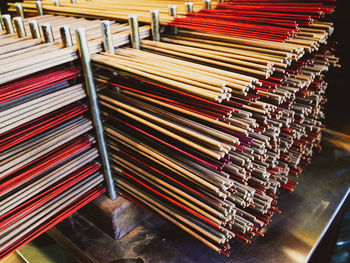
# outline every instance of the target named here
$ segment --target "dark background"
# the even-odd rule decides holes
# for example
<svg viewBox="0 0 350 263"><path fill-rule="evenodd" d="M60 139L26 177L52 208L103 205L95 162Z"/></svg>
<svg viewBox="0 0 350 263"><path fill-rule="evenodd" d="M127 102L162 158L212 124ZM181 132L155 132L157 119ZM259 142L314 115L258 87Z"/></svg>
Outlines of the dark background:
<svg viewBox="0 0 350 263"><path fill-rule="evenodd" d="M335 40L339 42L337 49L337 55L340 59L341 68L331 69L326 78L329 84L327 92L328 104L327 102L325 110L326 116L326 122L327 128L350 134L350 4L350 0L340 0L336 1L336 12L329 17L326 18L327 21L334 21L335 26L335 30L332 36L332 40ZM6 8L7 2L16 2L16 0L0 0L1 6L2 14L6 14Z"/></svg>
<svg viewBox="0 0 350 263"><path fill-rule="evenodd" d="M335 26L335 30L332 36L333 39L339 42L337 49L337 55L340 59L341 69L332 69L327 75L327 80L329 84L327 92L328 104L327 102L325 110L326 116L326 122L327 128L350 134L350 73L350 13L349 15L350 7L349 0L338 0L336 11L329 20L334 21Z"/></svg>

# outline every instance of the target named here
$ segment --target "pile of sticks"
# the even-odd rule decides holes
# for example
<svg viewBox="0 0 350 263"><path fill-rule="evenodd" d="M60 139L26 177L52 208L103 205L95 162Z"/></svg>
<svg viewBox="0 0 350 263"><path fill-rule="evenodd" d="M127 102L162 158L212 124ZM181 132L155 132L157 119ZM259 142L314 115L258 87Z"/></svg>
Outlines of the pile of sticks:
<svg viewBox="0 0 350 263"><path fill-rule="evenodd" d="M149 23L149 9L157 9L160 13L160 21L162 24L166 24L172 21L172 16L175 14L169 13L169 6L178 6L178 9L175 11L177 16L181 17L185 16L188 11L188 7L185 4L186 1L180 0L161 0L150 2L147 0L141 0L134 3L124 0L94 0L90 1L84 0L45 0L41 1L44 14L45 13L60 14L65 15L89 17L116 20L128 20L128 15L138 15L139 22ZM24 0L23 5L24 11L33 13L37 12L37 6L36 1L30 0ZM204 7L202 0L194 0L191 5L191 10L198 10ZM9 11L16 11L15 4L9 2ZM192 9L194 5L196 9Z"/></svg>
<svg viewBox="0 0 350 263"><path fill-rule="evenodd" d="M90 119L87 103L88 98L82 83L80 68L75 64L78 57L76 41L70 34L70 28L85 27L90 53L102 52L101 21L49 15L23 19L19 17L14 18L15 29L9 16L4 14L3 19L5 29L0 36L0 62L2 66L0 72L0 260L18 248L44 232L101 194L106 192L99 158L99 151L92 131L93 123ZM129 26L125 24L108 23L113 40L118 46L129 43ZM148 37L149 27L143 27L141 37Z"/></svg>
<svg viewBox="0 0 350 263"><path fill-rule="evenodd" d="M94 77L100 91L99 98L106 124L105 128L117 184L127 198L156 212L219 253L229 255L229 240L234 237L250 242L255 235L262 235L260 229L268 223L275 212L279 212L277 205L278 193L283 189L293 191L303 166L310 163L313 152L320 150L323 113L327 84L323 77L330 67L338 66L338 58L333 55L335 42L327 41L332 32L332 26L314 29L314 23L309 30L317 30L317 34L310 34L304 40L292 39L289 43L270 40L263 40L179 29L176 35L168 34L161 39L165 42L141 40L141 50L129 49L117 49L114 54L103 53L92 55L92 60L96 69Z"/></svg>
<svg viewBox="0 0 350 263"><path fill-rule="evenodd" d="M319 21L319 19L334 12L335 6L327 4L330 3L334 4L335 1L322 1L318 2L296 1L264 1L264 4L257 1L230 1L218 4L215 9L205 9L201 10L197 13L188 13L186 17L175 18L172 24L180 27L217 33L250 38L276 41L281 42L302 43L322 33L321 29L330 30L332 23Z"/></svg>
<svg viewBox="0 0 350 263"><path fill-rule="evenodd" d="M14 20L17 30L12 25L11 19L9 15L3 15L3 20L7 28L0 37L0 59L3 64L8 66L0 68L0 84L52 67L76 60L78 56L75 37L71 35L71 30L81 27L85 27L89 43L89 47L91 54L103 51L100 25L102 21L96 20L89 20L81 18L47 15L23 19L17 16ZM111 27L114 43L119 46L129 43L129 26L126 24L120 24L112 22ZM149 34L149 28L146 26L141 28L140 33L140 38L146 38ZM41 27L42 29L45 34L42 34Z"/></svg>
<svg viewBox="0 0 350 263"><path fill-rule="evenodd" d="M0 86L0 178L0 259L36 237L105 191L102 185L103 177L99 170L101 165L94 160L98 157L98 152L94 146L95 140L90 134L92 123L85 115L88 109L84 102L86 94L79 80L80 72L76 67L62 66L37 73L21 79L4 84Z"/></svg>
<svg viewBox="0 0 350 263"><path fill-rule="evenodd" d="M318 21L325 14L332 13L335 8L324 1L320 3L293 1L266 1L260 6L259 1L251 0L242 2L238 1L219 4L215 10L211 10L207 0L205 9L196 14L189 8L187 17L181 13L176 19L162 18L166 1L162 1L160 17L152 21L153 33L159 30L159 23L168 23L174 34L164 34L159 43L159 33L153 35L153 40L140 40L137 25L133 24L131 35L133 49L127 48L114 50L113 39L104 42L104 53L90 48L101 108L105 123L104 127L117 184L123 195L138 204L156 212L217 252L229 256L230 240L236 237L248 243L257 235L263 235L259 230L270 222L273 214L279 211L277 205L278 193L283 189L293 191L303 166L310 163L313 152L320 150L323 113L327 84L323 78L330 67L339 67L338 58L333 55L335 43L329 40L334 28L331 22ZM55 6L44 2L44 9L53 12L119 19L124 19L131 11L140 10L121 6L127 10L120 13L116 10L106 11L107 1L100 5L96 3L70 7L56 2ZM34 11L34 3L27 2L25 7ZM145 12L141 11L140 21L146 22ZM147 2L142 2L142 11L148 6ZM177 17L172 6L172 16Z"/></svg>

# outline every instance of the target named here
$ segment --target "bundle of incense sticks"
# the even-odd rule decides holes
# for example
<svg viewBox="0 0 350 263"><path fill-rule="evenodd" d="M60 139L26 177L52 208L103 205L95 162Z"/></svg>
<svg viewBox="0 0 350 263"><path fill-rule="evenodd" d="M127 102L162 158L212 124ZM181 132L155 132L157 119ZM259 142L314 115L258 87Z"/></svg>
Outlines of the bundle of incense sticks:
<svg viewBox="0 0 350 263"><path fill-rule="evenodd" d="M139 22L149 23L149 9L157 9L160 13L160 23L165 24L171 22L173 14L169 13L169 5L174 6L178 5L178 9L176 12L178 16L185 16L189 7L185 5L186 1L182 0L159 0L151 2L147 0L139 0L136 2L132 2L125 0L94 0L90 1L86 0L43 0L41 3L43 10L43 12L48 13L60 14L78 16L82 16L115 20L127 20L129 15L138 15ZM37 9L36 1L30 0L24 0L23 5L24 11L35 13ZM198 10L203 8L203 0L196 0L191 3L191 10ZM16 11L16 7L14 3L9 3L9 11ZM214 7L216 2L213 1L212 5ZM196 9L192 9L194 5Z"/></svg>
<svg viewBox="0 0 350 263"><path fill-rule="evenodd" d="M96 68L95 77L100 93L99 98L106 124L105 131L109 140L110 154L118 186L127 198L156 212L214 250L225 255L229 255L229 239L236 237L248 243L270 221L273 213L277 211L277 195L281 188L293 191L302 170L301 166L310 163L313 152L320 150L323 111L327 84L324 80L324 75L331 66L337 66L338 58L333 55L334 43L328 40L333 30L332 26L316 28L314 23L310 31L317 31L306 36L304 40L294 39L287 43L270 40L261 40L179 29L176 35L167 35L160 41L141 40L141 50L129 49L117 49L114 54L103 53L93 55L92 60Z"/></svg>
<svg viewBox="0 0 350 263"><path fill-rule="evenodd" d="M102 183L103 177L97 157L99 156L92 130L93 125L89 118L86 93L81 83L80 69L72 63L77 57L77 48L68 26L59 28L63 23L74 29L79 26L87 27L90 52L98 52L102 50L100 22L59 16L41 16L23 21L20 17L14 18L17 33L15 35L9 15L3 15L6 32L0 36L1 53L0 58L0 81L0 259L4 258L19 247L33 239L71 214L87 203L106 191L105 187ZM117 44L121 45L129 42L128 26L114 23L108 23L113 39ZM147 36L149 29L144 27L142 36ZM26 35L31 30L32 38ZM39 23L42 27L42 31L39 30Z"/></svg>
<svg viewBox="0 0 350 263"><path fill-rule="evenodd" d="M76 40L70 33L70 28L75 29L84 26L88 43L88 49L92 54L103 50L101 34L106 28L116 46L127 44L129 40L129 25L106 21L90 20L68 17L47 15L24 19L17 17L13 18L14 29L10 15L2 15L4 29L0 37L0 62L3 66L0 70L0 229L0 260L19 247L33 239L71 214L87 203L106 191L103 181L101 166L105 177L108 182L103 164L103 158L100 154L101 165L96 159L101 151L101 137L95 125L96 143L92 133L93 125L89 118L86 93L81 83L80 69L72 63L78 58ZM96 116L98 112L91 102L92 90L88 91L93 121L96 125ZM149 36L149 26L141 29L139 39ZM108 191L114 187L107 182ZM114 44L109 48L115 48Z"/></svg>
<svg viewBox="0 0 350 263"><path fill-rule="evenodd" d="M75 37L70 36L70 30L74 30L79 27L86 28L90 52L95 53L103 51L100 26L101 21L61 16L46 15L29 18L24 20L19 17L14 18L17 33L13 27L9 15L2 16L6 26L6 30L0 37L0 59L3 64L8 66L0 68L0 85L14 79L58 65L76 60L78 57ZM126 24L120 24L112 22L111 27L114 43L119 46L129 43L129 26ZM146 26L141 28L140 35L140 39L148 37L150 29Z"/></svg>
<svg viewBox="0 0 350 263"><path fill-rule="evenodd" d="M201 10L197 13L188 13L186 17L175 18L171 25L190 29L250 38L275 41L279 42L303 44L307 43L320 34L322 36L322 29L328 30L332 30L332 23L324 22L320 22L319 19L334 12L335 6L329 4L334 4L336 0L314 1L265 1L234 1L236 0L218 4L215 9L205 9Z"/></svg>
<svg viewBox="0 0 350 263"><path fill-rule="evenodd" d="M95 160L98 156L98 150L94 147L95 141L90 132L92 128L92 122L85 116L88 109L84 102L86 95L80 80L80 72L75 66L60 66L0 85L0 220L0 259L1 259L53 226L105 191L105 187L102 185L103 177L100 171L100 164Z"/></svg>
<svg viewBox="0 0 350 263"><path fill-rule="evenodd" d="M119 187L127 198L158 213L217 252L229 255L229 239L236 237L248 243L270 221L273 213L277 211L277 195L281 188L293 191L297 183L295 178L302 172L301 165L308 164L314 151L320 149L323 112L327 84L324 80L324 73L332 66L337 66L338 59L333 55L334 43L328 40L334 28L331 23L316 21L317 17L313 17L303 24L298 20L307 21L303 18L288 19L277 26L273 19L263 23L264 16L258 12L257 19L253 27L246 26L244 31L234 30L236 25L230 25L228 30L222 32L211 30L227 24L231 19L209 18L215 21L205 25L199 22L195 32L184 21L192 16L181 19L176 19L169 24L177 27L177 34L164 36L161 42L141 40L141 50L129 49L118 49L114 54L102 53L93 55L92 60L96 69L95 80L98 84L100 104L105 121L105 131L109 140L110 154ZM266 15L282 20L277 14L283 12L277 8L283 2L287 6L291 1L274 1L277 10L268 11L277 15ZM304 6L304 10L312 10L313 3ZM323 8L323 12L331 12L333 8ZM290 20L294 20L295 28L290 27ZM291 6L286 13L290 14L294 12ZM240 20L242 27L249 22ZM262 31L258 25L266 25ZM297 15L301 9L295 8Z"/></svg>

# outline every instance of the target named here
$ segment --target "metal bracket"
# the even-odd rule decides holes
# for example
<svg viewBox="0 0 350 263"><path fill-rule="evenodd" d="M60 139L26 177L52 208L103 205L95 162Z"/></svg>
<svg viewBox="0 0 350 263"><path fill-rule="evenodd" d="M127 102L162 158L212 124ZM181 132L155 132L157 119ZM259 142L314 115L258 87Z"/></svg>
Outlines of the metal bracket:
<svg viewBox="0 0 350 263"><path fill-rule="evenodd" d="M21 17L23 20L24 18L24 13L23 9L22 4L18 3L14 3L16 4L14 5L16 9L17 15Z"/></svg>
<svg viewBox="0 0 350 263"><path fill-rule="evenodd" d="M42 32L44 40L47 43L54 43L55 40L54 37L51 25L49 24L45 24L41 25Z"/></svg>
<svg viewBox="0 0 350 263"><path fill-rule="evenodd" d="M138 19L137 15L129 15L129 22L130 32L132 47L139 50L140 48L140 37L139 30Z"/></svg>
<svg viewBox="0 0 350 263"><path fill-rule="evenodd" d="M34 39L41 38L41 35L38 22L36 21L38 20L30 20L29 22L29 26L32 38Z"/></svg>
<svg viewBox="0 0 350 263"><path fill-rule="evenodd" d="M110 21L102 21L101 24L101 30L103 41L103 43L104 49L106 53L115 54L115 52L113 40L110 23Z"/></svg>
<svg viewBox="0 0 350 263"><path fill-rule="evenodd" d="M175 5L169 5L168 7L169 11L169 15L175 18L176 16L177 18L177 6ZM172 32L173 34L177 34L178 30L177 27L172 27Z"/></svg>
<svg viewBox="0 0 350 263"><path fill-rule="evenodd" d="M13 19L15 26L17 34L19 38L23 38L27 37L26 31L25 29L24 22L22 18L23 17L17 16L19 17L14 17Z"/></svg>
<svg viewBox="0 0 350 263"><path fill-rule="evenodd" d="M159 10L150 10L151 17L151 21L152 37L153 41L155 41L159 42L160 40L160 25L159 14Z"/></svg>
<svg viewBox="0 0 350 263"><path fill-rule="evenodd" d="M44 15L42 4L42 2L40 1L36 1L36 4L37 12L39 16Z"/></svg>
<svg viewBox="0 0 350 263"><path fill-rule="evenodd" d="M211 0L204 0L203 4L205 5L203 6L205 10L206 9L211 9Z"/></svg>
<svg viewBox="0 0 350 263"><path fill-rule="evenodd" d="M2 16L2 17L5 28L7 34L13 34L15 33L14 30L11 20L11 16L7 14L3 15Z"/></svg>
<svg viewBox="0 0 350 263"><path fill-rule="evenodd" d="M177 15L177 6L175 5L169 5L168 7L169 11L169 15L173 17L176 17Z"/></svg>
<svg viewBox="0 0 350 263"><path fill-rule="evenodd" d="M60 4L59 0L53 0L53 4L57 7L61 6L60 5Z"/></svg>
<svg viewBox="0 0 350 263"><path fill-rule="evenodd" d="M64 48L67 47L72 47L73 45L72 37L71 32L69 26L64 26L60 28L60 33L62 44Z"/></svg>
<svg viewBox="0 0 350 263"><path fill-rule="evenodd" d="M185 2L186 12L189 13L193 13L193 2Z"/></svg>
<svg viewBox="0 0 350 263"><path fill-rule="evenodd" d="M0 30L3 31L5 29L3 23L2 15L0 11Z"/></svg>

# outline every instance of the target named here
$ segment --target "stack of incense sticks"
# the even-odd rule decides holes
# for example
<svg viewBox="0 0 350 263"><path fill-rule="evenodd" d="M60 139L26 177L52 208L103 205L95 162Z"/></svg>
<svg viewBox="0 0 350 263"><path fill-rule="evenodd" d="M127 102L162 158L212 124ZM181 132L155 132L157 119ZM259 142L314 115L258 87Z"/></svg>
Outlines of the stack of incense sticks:
<svg viewBox="0 0 350 263"><path fill-rule="evenodd" d="M156 212L214 250L222 254L229 255L229 242L234 236L249 243L256 234L262 235L260 229L270 221L273 214L278 211L277 198L281 188L293 191L303 166L310 163L313 152L320 150L323 111L327 84L324 80L324 75L330 67L337 66L338 58L333 55L334 43L328 40L333 30L331 23L318 23L326 26L316 27L314 21L312 26L307 26L311 33L301 40L295 38L288 42L284 42L178 29L177 35L165 35L162 42L141 40L141 50L131 49L117 49L114 54L103 53L92 55L95 71L95 80L98 84L100 104L105 121L105 128L118 187L127 198Z"/></svg>
<svg viewBox="0 0 350 263"><path fill-rule="evenodd" d="M101 26L107 25L115 44L122 45L129 42L129 29L128 25L58 16L40 16L24 20L20 17L14 18L16 33L9 15L2 16L6 30L0 36L0 66L0 136L0 260L18 248L44 232L98 196L106 191L100 161L98 160L100 149L98 132L95 140L92 130L95 124L94 113L95 109L91 108L93 123L90 119L87 103L89 99L91 106L91 91L86 92L82 84L80 69L75 64L77 57L76 39L71 37L69 28L86 27L89 52L93 53L102 51ZM145 26L140 34L143 38L148 36L149 28Z"/></svg>
<svg viewBox="0 0 350 263"><path fill-rule="evenodd" d="M60 66L36 73L0 86L0 217L0 260L10 253L56 224L105 191L105 187L102 185L103 177L100 171L100 164L95 160L98 156L94 138L90 133L93 127L91 121L85 116L88 110L84 102L86 95L81 83L79 70L73 66Z"/></svg>
<svg viewBox="0 0 350 263"><path fill-rule="evenodd" d="M227 105L224 101L229 101L230 88L225 86L225 82L236 81L231 72L209 67L143 51L127 50L119 50L116 55L98 54L92 56L92 60L100 70L95 73L96 80L100 85L100 103L106 124L105 129L109 142L111 160L118 175L116 181L119 187L127 197L156 211L216 251L225 254L229 247L228 242L234 235L248 242L269 220L274 210L278 212L274 198L279 187L294 187L295 182L288 178L288 163L279 160L279 145L276 137L274 142L270 137L278 136L280 130L274 124L266 129L266 135L256 131L260 126L251 111ZM159 66L151 73L148 66L144 65L144 69L137 69L135 63L124 63L139 60L150 61L157 60ZM163 76L168 63L173 65L174 78ZM185 77L190 71L202 76L203 82ZM121 76L113 77L112 70L120 70ZM224 97L221 102L215 99L219 93ZM209 90L209 88L223 89L221 93ZM123 73L136 75L134 77L122 77ZM205 82L209 83L206 88L200 86Z"/></svg>
<svg viewBox="0 0 350 263"><path fill-rule="evenodd" d="M175 18L172 24L178 26L195 30L199 30L235 36L289 43L304 43L313 38L323 29L329 30L331 23L325 22L320 22L319 19L334 12L335 6L328 4L336 1L321 1L317 2L299 1L263 1L263 4L259 1L230 1L223 3L219 3L215 9L204 9L196 13L188 13L186 17Z"/></svg>
<svg viewBox="0 0 350 263"><path fill-rule="evenodd" d="M47 15L34 17L22 20L21 17L14 18L16 28L12 26L10 15L3 15L3 20L6 26L5 34L0 35L0 61L8 66L0 68L0 84L5 83L14 79L58 65L76 60L78 56L75 37L70 37L70 30L74 30L79 27L86 28L90 52L95 53L103 51L100 26L101 21L97 20L90 20L79 18ZM112 22L111 29L115 45L124 45L129 43L129 26L126 24L120 24ZM140 38L146 38L149 34L149 28L146 26L141 28L140 34ZM44 30L44 35L40 32ZM61 28L62 24L66 26Z"/></svg>
<svg viewBox="0 0 350 263"><path fill-rule="evenodd" d="M320 149L323 112L327 85L323 76L331 66L338 66L338 58L333 55L335 43L328 40L333 31L333 23L317 21L325 14L333 11L334 7L314 2L282 1L265 1L261 6L258 1L232 2L220 4L212 13L208 5L198 15L191 12L185 17L177 17L168 25L176 27L175 34L163 35L162 42L146 40L137 41L137 33L130 32L134 49L125 48L92 55L95 76L112 162L117 184L123 195L138 204L156 212L214 250L225 255L229 255L229 239L236 237L249 243L271 219L274 212L278 212L277 200L280 189L294 190L303 165L310 163L313 152ZM241 6L247 6L247 19L238 20L229 13ZM72 15L85 13L92 17L97 15L75 7L77 11L69 11ZM124 15L114 14L114 18L124 19Z"/></svg>
<svg viewBox="0 0 350 263"><path fill-rule="evenodd" d="M99 18L114 20L127 20L129 15L138 15L138 19L140 22L149 23L149 9L157 9L160 13L160 23L165 24L171 22L173 14L169 14L169 5L174 6L178 6L178 10L176 12L179 17L185 16L189 8L185 5L186 1L182 0L159 0L151 2L147 0L139 0L135 3L125 0L94 0L90 1L84 0L43 0L41 3L44 13L48 13ZM36 1L30 0L24 0L22 4L25 12L36 12L37 8ZM191 10L194 10L193 5L198 10L204 7L203 0L196 0L191 3ZM16 11L16 7L14 3L9 3L10 6L9 11ZM215 6L214 1L211 5Z"/></svg>

